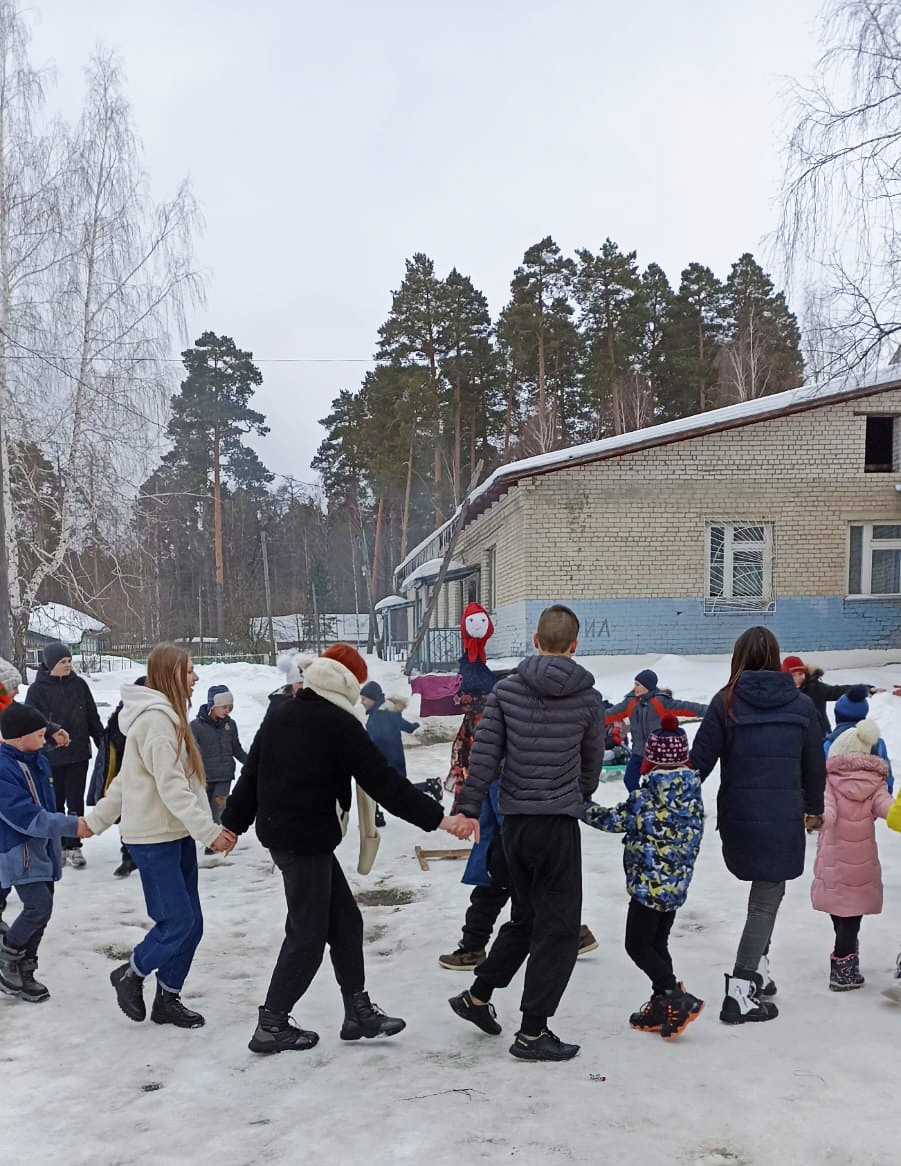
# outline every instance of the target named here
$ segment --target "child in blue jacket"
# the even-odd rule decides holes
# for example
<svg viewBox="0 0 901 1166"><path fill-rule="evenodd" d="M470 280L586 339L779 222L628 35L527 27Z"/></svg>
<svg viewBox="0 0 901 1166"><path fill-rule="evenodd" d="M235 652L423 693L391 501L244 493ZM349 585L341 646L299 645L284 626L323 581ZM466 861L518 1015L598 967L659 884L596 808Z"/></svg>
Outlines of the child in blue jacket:
<svg viewBox="0 0 901 1166"><path fill-rule="evenodd" d="M367 714L367 732L385 759L397 772L406 778L406 764L401 732L414 733L420 724L408 721L402 715L406 702L392 702L392 708L386 707L385 696L379 684L371 680L361 687L361 699ZM376 807L376 827L384 827L385 821L381 809Z"/></svg>
<svg viewBox="0 0 901 1166"><path fill-rule="evenodd" d="M660 727L646 738L641 784L622 805L609 808L586 802L582 816L584 821L597 829L624 834L624 859L629 903L625 940L626 952L652 982L652 995L648 1003L630 1017L630 1027L641 1031L658 1032L665 1040L677 1036L700 1014L704 1002L685 991L675 976L667 942L678 908L684 904L701 843L704 815L699 774L689 766L689 743L675 713L665 712Z"/></svg>
<svg viewBox="0 0 901 1166"><path fill-rule="evenodd" d="M850 729L855 728L859 722L869 718L869 705L867 697L871 690L865 685L850 686L847 692L836 701L835 708L836 728L827 735L824 741L824 754L828 757L830 748L835 740ZM880 737L871 748L870 753L886 762L888 767L886 782L889 793L893 791L893 776L891 763L884 740Z"/></svg>
<svg viewBox="0 0 901 1166"><path fill-rule="evenodd" d="M44 716L32 707L13 702L0 716L0 841L0 885L15 887L23 909L0 941L0 991L33 1003L49 999L49 990L35 979L38 949L52 912L54 883L62 877L61 846L62 837L84 837L82 818L57 812L49 762L42 753L47 725Z"/></svg>

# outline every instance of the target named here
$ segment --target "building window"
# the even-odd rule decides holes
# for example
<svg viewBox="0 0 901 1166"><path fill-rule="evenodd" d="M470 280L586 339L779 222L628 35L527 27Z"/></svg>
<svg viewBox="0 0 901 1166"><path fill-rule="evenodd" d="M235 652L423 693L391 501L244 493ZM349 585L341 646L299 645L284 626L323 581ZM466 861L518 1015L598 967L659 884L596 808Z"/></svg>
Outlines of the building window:
<svg viewBox="0 0 901 1166"><path fill-rule="evenodd" d="M773 575L773 525L766 523L743 523L724 522L707 524L707 589L705 603L705 614L774 610Z"/></svg>
<svg viewBox="0 0 901 1166"><path fill-rule="evenodd" d="M865 454L865 473L892 473L894 468L894 436L895 418L882 416L866 416Z"/></svg>
<svg viewBox="0 0 901 1166"><path fill-rule="evenodd" d="M901 594L901 524L851 524L849 532L849 576L848 595L881 596L895 596Z"/></svg>
<svg viewBox="0 0 901 1166"><path fill-rule="evenodd" d="M485 557L483 586L484 596L483 605L490 613L496 609L496 574L497 550L496 545L492 545L485 551Z"/></svg>
<svg viewBox="0 0 901 1166"><path fill-rule="evenodd" d="M470 603L479 603L479 576L475 574L466 578L463 582L463 587L464 591L463 598L463 604L464 610Z"/></svg>

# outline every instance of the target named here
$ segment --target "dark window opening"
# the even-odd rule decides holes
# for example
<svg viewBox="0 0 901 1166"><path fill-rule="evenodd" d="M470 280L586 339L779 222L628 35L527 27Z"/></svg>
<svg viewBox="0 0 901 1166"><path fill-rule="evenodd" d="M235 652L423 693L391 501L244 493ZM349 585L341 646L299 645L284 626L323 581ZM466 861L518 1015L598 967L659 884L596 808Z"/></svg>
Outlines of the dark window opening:
<svg viewBox="0 0 901 1166"><path fill-rule="evenodd" d="M865 473L893 473L894 417L867 416L866 421L865 454Z"/></svg>

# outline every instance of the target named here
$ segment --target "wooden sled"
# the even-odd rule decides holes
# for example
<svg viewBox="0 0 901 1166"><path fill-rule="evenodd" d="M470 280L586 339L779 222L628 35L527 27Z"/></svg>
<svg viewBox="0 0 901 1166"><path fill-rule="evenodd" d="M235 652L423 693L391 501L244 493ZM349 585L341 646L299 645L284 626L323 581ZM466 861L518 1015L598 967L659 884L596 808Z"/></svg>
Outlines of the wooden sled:
<svg viewBox="0 0 901 1166"><path fill-rule="evenodd" d="M430 869L428 860L451 859L467 859L470 853L470 848L464 848L424 849L417 844L414 849L416 857L422 870L428 872Z"/></svg>

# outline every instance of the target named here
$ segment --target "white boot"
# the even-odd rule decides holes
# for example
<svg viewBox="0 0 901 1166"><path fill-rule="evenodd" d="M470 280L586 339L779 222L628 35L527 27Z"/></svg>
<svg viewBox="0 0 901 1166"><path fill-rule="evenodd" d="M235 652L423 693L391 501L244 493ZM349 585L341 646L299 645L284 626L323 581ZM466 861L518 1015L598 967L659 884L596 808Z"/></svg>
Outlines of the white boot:
<svg viewBox="0 0 901 1166"><path fill-rule="evenodd" d="M778 1017L778 1010L775 1004L760 999L754 979L727 975L725 976L726 984L726 993L720 1015L721 1021L728 1024L741 1024L746 1022L765 1021Z"/></svg>
<svg viewBox="0 0 901 1166"><path fill-rule="evenodd" d="M770 997L776 994L777 988L772 978L770 970L768 955L764 954L761 958L755 978L758 994L763 997Z"/></svg>

